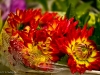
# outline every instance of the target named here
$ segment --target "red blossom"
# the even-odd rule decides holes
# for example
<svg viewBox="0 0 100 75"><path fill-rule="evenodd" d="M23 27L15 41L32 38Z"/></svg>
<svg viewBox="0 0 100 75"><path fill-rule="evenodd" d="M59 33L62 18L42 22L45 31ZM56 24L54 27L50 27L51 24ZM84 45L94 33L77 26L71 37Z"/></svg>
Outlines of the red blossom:
<svg viewBox="0 0 100 75"><path fill-rule="evenodd" d="M68 54L68 65L72 73L77 73L75 72L83 73L87 70L96 70L100 69L100 64L99 66L100 60L100 53L97 49L96 44L88 37L92 36L92 35L94 28L94 27L87 29L87 25L84 25L84 28L76 27L78 25L78 21L75 21L74 18L68 19L66 17L62 17L57 14L58 13L51 12L47 12L44 14L42 14L40 9L30 9L28 10L18 10L17 9L16 14L12 13L10 13L6 23L4 27L5 30L10 37L10 41L9 44L10 44L9 48L9 52L12 56L15 61L21 61L23 64L24 65L34 69L50 70L53 68L53 64L51 63L57 62L63 56L67 54ZM20 56L20 58L17 57Z"/></svg>

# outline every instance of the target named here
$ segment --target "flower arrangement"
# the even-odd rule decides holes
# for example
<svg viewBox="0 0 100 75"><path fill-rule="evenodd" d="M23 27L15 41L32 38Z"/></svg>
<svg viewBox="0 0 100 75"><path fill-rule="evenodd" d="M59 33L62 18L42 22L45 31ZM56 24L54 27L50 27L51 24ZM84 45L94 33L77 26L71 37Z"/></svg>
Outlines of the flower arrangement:
<svg viewBox="0 0 100 75"><path fill-rule="evenodd" d="M100 52L97 47L97 46L94 41L90 39L94 30L94 28L92 25L89 29L87 26L89 26L87 24L82 28L78 26L78 24L79 22L73 18L68 19L67 17L63 16L63 17L58 14L59 13L53 12L46 12L43 14L41 13L41 9L35 9L21 10L17 9L16 12L17 13L10 13L7 19L7 21L3 27L1 34L2 34L2 39L3 43L1 47L2 51L3 51L4 55L11 66L20 65L20 64L24 66L25 67L35 70L41 70L43 71L54 70L54 63L56 63L61 60L61 58L65 56L66 55L68 55L68 59L67 59L66 63L69 67L72 73L74 73L78 72L81 74L85 72L87 70L100 70L100 64L99 66L100 60Z"/></svg>

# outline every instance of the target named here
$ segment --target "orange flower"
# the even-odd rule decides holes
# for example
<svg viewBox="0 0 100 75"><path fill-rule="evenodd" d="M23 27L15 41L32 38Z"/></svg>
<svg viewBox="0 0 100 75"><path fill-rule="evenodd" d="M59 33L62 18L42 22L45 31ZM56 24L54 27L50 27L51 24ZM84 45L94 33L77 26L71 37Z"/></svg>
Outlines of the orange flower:
<svg viewBox="0 0 100 75"><path fill-rule="evenodd" d="M72 73L79 72L79 73L83 73L87 70L98 70L100 67L99 62L100 64L100 56L99 52L100 54L99 50L98 52L95 44L92 40L89 40L89 38L92 34L93 30L93 27L91 27L88 31L87 26L86 24L83 29L77 28L78 29L73 29L68 35L66 42L66 48L65 52L69 55L68 64L69 68L70 68Z"/></svg>

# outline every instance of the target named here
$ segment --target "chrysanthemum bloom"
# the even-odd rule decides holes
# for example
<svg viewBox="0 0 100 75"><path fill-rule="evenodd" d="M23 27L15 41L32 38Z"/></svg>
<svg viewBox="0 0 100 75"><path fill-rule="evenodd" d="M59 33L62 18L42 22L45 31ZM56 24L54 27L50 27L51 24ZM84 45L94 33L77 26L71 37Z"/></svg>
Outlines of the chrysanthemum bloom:
<svg viewBox="0 0 100 75"><path fill-rule="evenodd" d="M78 21L75 21L74 18L67 19L66 17L62 17L64 18L59 18L58 17L59 21L55 21L53 22L47 27L48 31L49 33L50 31L49 35L50 34L53 39L54 37L53 41L56 41L56 44L60 51L65 54L65 52L63 52L65 47L64 41L67 40L64 38L69 36L67 35L71 33L70 32L74 29L76 29L77 24L78 26ZM53 24L52 25L52 23L53 23ZM55 38L56 38L56 39L55 40ZM63 40L63 41L62 42L62 40Z"/></svg>
<svg viewBox="0 0 100 75"><path fill-rule="evenodd" d="M72 28L75 28L78 23L78 21L74 21L74 18L67 19L65 16L61 17L57 16L56 19L51 18L50 22L51 21L47 26L47 29L49 33L50 31L50 35L56 35L60 36L67 35L68 32L71 31ZM46 16L43 18L47 17L49 16ZM55 13L54 15L56 15ZM49 14L48 13L48 15L49 15Z"/></svg>
<svg viewBox="0 0 100 75"><path fill-rule="evenodd" d="M97 50L95 43L91 40L89 40L89 38L92 34L94 28L92 27L89 29L87 29L87 25L85 25L83 29L79 28L75 29L72 29L72 30L68 35L66 38L65 44L66 42L65 46L66 50L65 48L65 53L69 55L68 64L69 67L72 73L79 72L79 73L83 73L87 70L98 70L100 67L100 63L99 65L100 61L100 52L98 51Z"/></svg>
<svg viewBox="0 0 100 75"><path fill-rule="evenodd" d="M59 52L59 48L58 50L55 44L54 46L54 42L52 38L51 39L51 34L49 34L49 32L48 27L50 23L55 22L52 20L56 20L60 21L57 18L57 17L56 13L48 13L48 12L42 15L40 9L32 10L34 9L28 9L30 10L21 11L23 10L18 10L17 9L16 14L10 13L8 18L7 21L7 22L4 27L5 30L10 37L9 44L10 44L9 49L8 48L10 54L10 58L12 58L12 60L17 61L18 61L17 63L20 63L25 65L26 66L30 67L34 69L42 69L46 70L48 69L52 69L52 62L57 62L55 61L59 60L59 56L58 58ZM11 64L16 65L16 61ZM47 16L49 17L44 17Z"/></svg>
<svg viewBox="0 0 100 75"><path fill-rule="evenodd" d="M61 17L63 16L58 16L57 13L55 13L50 16L49 16L50 14L51 13L47 13L42 17L44 18L41 18L40 22L43 23L43 21L45 25L43 26L46 27L46 30L52 39L52 46L57 47L56 49L58 50L55 50L58 54L60 57L64 56L65 54L62 49L66 48L64 47L65 45L62 40L63 39L64 41L64 38L62 37L66 36L67 38L67 34L68 34L73 30L71 29L75 29L77 24L78 24L78 21L74 21L76 20L73 18L67 19L65 16ZM45 17L46 18L48 19L46 19L45 21ZM54 16L56 17L53 17ZM47 17L50 17L48 18Z"/></svg>

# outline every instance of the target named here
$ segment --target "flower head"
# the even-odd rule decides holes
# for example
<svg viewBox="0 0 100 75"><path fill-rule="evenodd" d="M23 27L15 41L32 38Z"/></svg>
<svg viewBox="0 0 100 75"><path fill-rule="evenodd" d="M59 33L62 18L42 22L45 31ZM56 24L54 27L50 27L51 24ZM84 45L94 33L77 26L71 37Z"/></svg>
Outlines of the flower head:
<svg viewBox="0 0 100 75"><path fill-rule="evenodd" d="M59 51L57 49L56 45L52 44L54 43L52 37L51 39L51 35L49 33L47 28L49 24L53 22L52 20L56 19L55 17L55 13L49 13L43 14L42 16L41 11L40 9L30 9L28 10L18 10L17 9L16 14L10 13L8 19L7 18L7 23L4 27L5 30L10 37L9 45L10 43L10 45L8 50L10 54L11 57L13 57L12 59L16 61L18 60L19 62L24 64L26 66L30 67L34 69L45 69L43 70L51 69L52 67L52 63L57 61L58 59L59 61L59 55L58 57ZM44 16L47 16L47 14L48 14L48 17L48 18ZM13 62L12 64L14 64Z"/></svg>
<svg viewBox="0 0 100 75"><path fill-rule="evenodd" d="M73 29L71 33L70 31L69 37L67 39L66 44L66 48L65 52L69 55L68 64L69 68L70 68L72 73L79 72L79 73L83 73L87 70L91 70L95 69L93 70L98 70L100 66L99 64L100 62L99 60L100 58L99 52L100 54L99 50L98 52L95 44L92 40L89 40L89 38L92 34L94 28L92 26L88 31L87 26L86 24L83 29L77 28L78 29Z"/></svg>

